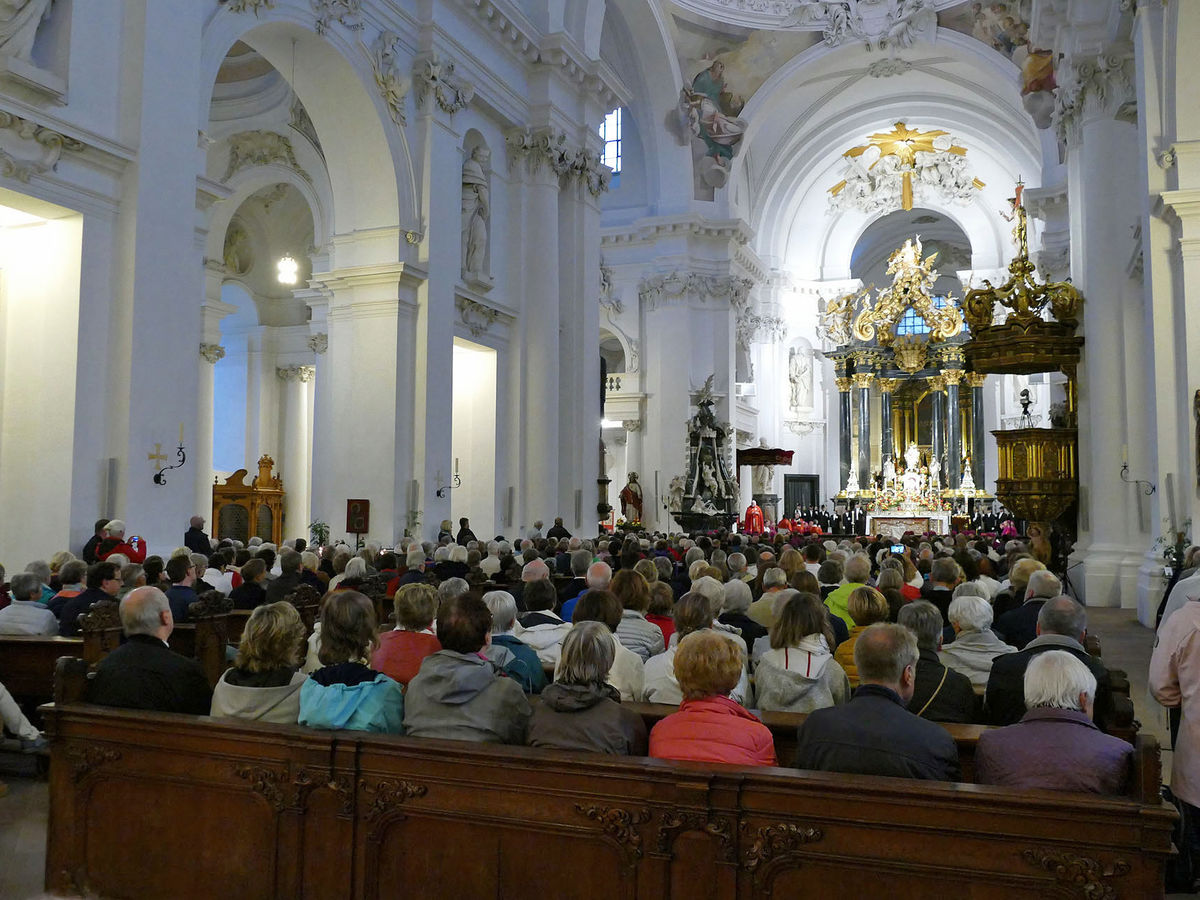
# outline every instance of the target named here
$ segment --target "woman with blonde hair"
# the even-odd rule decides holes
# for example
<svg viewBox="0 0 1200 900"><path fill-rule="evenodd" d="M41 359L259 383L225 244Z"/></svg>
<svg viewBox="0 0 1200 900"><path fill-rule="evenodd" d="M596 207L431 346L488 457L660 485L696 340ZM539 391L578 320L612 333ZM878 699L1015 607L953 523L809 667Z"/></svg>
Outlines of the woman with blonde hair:
<svg viewBox="0 0 1200 900"><path fill-rule="evenodd" d="M243 629L234 666L224 672L214 689L210 715L249 719L282 724L296 724L300 708L300 691L307 677L298 670L305 644L305 627L295 607L286 601L258 606L249 617Z"/></svg>
<svg viewBox="0 0 1200 900"><path fill-rule="evenodd" d="M831 653L833 635L824 605L816 594L802 593L791 597L781 610L770 632L771 649L760 658L755 669L755 682L758 707L763 710L806 712L848 702L851 690L847 674Z"/></svg>
<svg viewBox="0 0 1200 900"><path fill-rule="evenodd" d="M740 644L712 630L704 629L687 635L680 642L674 658L674 673L683 696L679 710L658 722L650 733L649 752L651 757L760 766L777 766L772 734L763 723L729 696L739 682L744 666L744 651Z"/></svg>
<svg viewBox="0 0 1200 900"><path fill-rule="evenodd" d="M858 687L858 675L854 660L854 647L858 637L869 625L879 622L886 622L889 614L889 607L887 601L879 591L868 586L863 586L852 591L847 600L847 610L855 625L850 631L848 640L838 645L835 654L836 661L841 665L849 679L851 687Z"/></svg>

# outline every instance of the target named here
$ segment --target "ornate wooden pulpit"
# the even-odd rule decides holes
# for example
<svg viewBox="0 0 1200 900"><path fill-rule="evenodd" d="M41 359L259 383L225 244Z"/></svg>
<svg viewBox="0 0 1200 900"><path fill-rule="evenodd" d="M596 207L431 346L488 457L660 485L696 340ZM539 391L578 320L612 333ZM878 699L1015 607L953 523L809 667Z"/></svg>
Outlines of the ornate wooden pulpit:
<svg viewBox="0 0 1200 900"><path fill-rule="evenodd" d="M259 473L248 486L243 482L248 473L246 469L240 469L231 474L223 484L213 484L212 521L217 539L228 538L245 542L253 535L278 545L282 539L283 500L285 495L280 478L272 474L274 460L268 455L263 455L258 461Z"/></svg>

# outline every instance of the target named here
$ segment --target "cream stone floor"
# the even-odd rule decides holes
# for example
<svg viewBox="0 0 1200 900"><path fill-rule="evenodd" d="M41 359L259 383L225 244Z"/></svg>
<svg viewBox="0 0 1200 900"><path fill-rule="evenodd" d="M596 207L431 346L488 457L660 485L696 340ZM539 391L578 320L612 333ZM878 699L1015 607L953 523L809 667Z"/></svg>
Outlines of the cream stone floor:
<svg viewBox="0 0 1200 900"><path fill-rule="evenodd" d="M26 774L14 774L29 771L29 759L18 755L0 753L0 779L8 785L8 795L0 798L0 897L4 900L23 900L42 896L48 805L47 784ZM1089 609L1090 631L1100 636L1104 661L1109 667L1123 669L1128 673L1135 710L1143 728L1156 734L1164 748L1163 755L1164 780L1169 781L1171 753L1168 749L1166 718L1147 692L1147 667L1154 641L1153 632L1137 623L1134 611L1119 609Z"/></svg>

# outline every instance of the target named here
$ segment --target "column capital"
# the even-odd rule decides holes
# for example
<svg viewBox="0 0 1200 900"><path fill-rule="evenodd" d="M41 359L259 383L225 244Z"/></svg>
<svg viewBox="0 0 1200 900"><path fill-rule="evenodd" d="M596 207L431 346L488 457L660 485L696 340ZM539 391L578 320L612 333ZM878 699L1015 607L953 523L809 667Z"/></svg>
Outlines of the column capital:
<svg viewBox="0 0 1200 900"><path fill-rule="evenodd" d="M623 429L627 432L637 432L641 430L642 426L642 421L639 419L634 419L630 420L623 420L621 424Z"/></svg>
<svg viewBox="0 0 1200 900"><path fill-rule="evenodd" d="M297 367L297 373L300 381L304 383L309 383L315 376L317 367L309 365L301 365Z"/></svg>
<svg viewBox="0 0 1200 900"><path fill-rule="evenodd" d="M213 343L200 343L199 348L199 352L201 357L211 364L215 364L225 356L225 348L219 344Z"/></svg>
<svg viewBox="0 0 1200 900"><path fill-rule="evenodd" d="M946 386L953 386L957 387L963 380L966 373L960 369L947 369L942 372L941 377Z"/></svg>
<svg viewBox="0 0 1200 900"><path fill-rule="evenodd" d="M308 348L318 355L324 354L328 348L328 334L324 332L320 332L310 336L307 342Z"/></svg>
<svg viewBox="0 0 1200 900"><path fill-rule="evenodd" d="M852 386L852 381L850 377L846 377L835 377L835 383L839 392L846 393L850 391Z"/></svg>
<svg viewBox="0 0 1200 900"><path fill-rule="evenodd" d="M946 385L946 380L944 375L936 375L928 378L927 381L932 391L939 392L944 392Z"/></svg>
<svg viewBox="0 0 1200 900"><path fill-rule="evenodd" d="M878 384L881 393L889 394L894 392L899 386L901 382L901 378L887 378L879 377Z"/></svg>
<svg viewBox="0 0 1200 900"><path fill-rule="evenodd" d="M950 367L961 368L965 362L966 354L964 347L957 345L942 346L936 353L937 358L941 361L942 366L948 368Z"/></svg>
<svg viewBox="0 0 1200 900"><path fill-rule="evenodd" d="M870 372L857 372L852 375L851 379L855 387L861 389L869 389L872 381L875 377L874 373Z"/></svg>
<svg viewBox="0 0 1200 900"><path fill-rule="evenodd" d="M301 366L293 365L292 366L280 367L276 367L276 374L279 379L286 382L296 382L300 377L300 372Z"/></svg>
<svg viewBox="0 0 1200 900"><path fill-rule="evenodd" d="M1136 123L1136 113L1130 116L1130 107L1136 105L1136 68L1132 46L1125 42L1098 53L1067 56L1055 66L1055 77L1058 85L1053 121L1059 138L1074 146L1082 140L1083 126L1089 120L1115 118Z"/></svg>
<svg viewBox="0 0 1200 900"><path fill-rule="evenodd" d="M965 376L966 383L973 389L983 388L987 377L987 373L967 372Z"/></svg>

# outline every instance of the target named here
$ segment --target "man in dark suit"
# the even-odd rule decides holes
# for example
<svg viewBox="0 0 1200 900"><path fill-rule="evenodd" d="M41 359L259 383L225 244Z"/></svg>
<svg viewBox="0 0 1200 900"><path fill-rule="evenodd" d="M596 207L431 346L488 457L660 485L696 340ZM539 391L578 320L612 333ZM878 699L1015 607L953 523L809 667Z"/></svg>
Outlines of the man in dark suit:
<svg viewBox="0 0 1200 900"><path fill-rule="evenodd" d="M997 617L993 626L993 631L1006 642L1023 650L1037 635L1037 621L1042 606L1049 599L1059 596L1062 591L1061 583L1057 576L1046 570L1036 570L1029 577L1024 599L1021 605Z"/></svg>
<svg viewBox="0 0 1200 900"><path fill-rule="evenodd" d="M209 536L202 531L206 520L198 515L191 518L189 527L184 536L184 545L195 553L201 553L207 557L213 552Z"/></svg>
<svg viewBox="0 0 1200 900"><path fill-rule="evenodd" d="M90 687L89 700L96 704L124 708L207 715L211 704L211 689L201 667L195 660L176 653L166 643L174 627L170 604L163 592L153 586L132 590L120 603L120 616L127 641L105 657L97 667L95 678Z"/></svg>
<svg viewBox="0 0 1200 900"><path fill-rule="evenodd" d="M194 587L197 577L196 567L188 556L176 556L167 561L166 572L171 583L165 594L170 604L173 618L177 622L188 622L190 606L200 598Z"/></svg>
<svg viewBox="0 0 1200 900"><path fill-rule="evenodd" d="M903 606L899 611L898 623L913 632L917 640L919 651L919 658L916 670L914 692L908 708L920 717L937 722L972 723L979 721L978 703L971 681L966 675L948 668L941 662L938 653L942 645L942 615L930 601L916 600Z"/></svg>
<svg viewBox="0 0 1200 900"><path fill-rule="evenodd" d="M855 644L854 657L861 685L847 704L813 711L799 728L796 766L801 769L946 781L959 781L961 773L956 745L945 728L916 716L906 708L913 695L919 654L916 637L907 629L896 624L876 623L863 631Z"/></svg>
<svg viewBox="0 0 1200 900"><path fill-rule="evenodd" d="M303 583L300 572L301 566L301 554L288 548L284 548L280 554L281 575L269 583L266 590L266 599L268 603L281 601L291 594Z"/></svg>
<svg viewBox="0 0 1200 900"><path fill-rule="evenodd" d="M1060 596L1045 601L1041 606L1036 625L1037 637L1019 652L999 655L993 662L986 690L984 705L986 723L994 725L1008 725L1018 723L1025 714L1024 676L1030 661L1039 654L1051 650L1065 650L1087 665L1097 681L1094 705L1094 722L1104 731L1110 726L1114 710L1110 675L1103 663L1091 656L1083 647L1087 628L1086 610L1071 597Z"/></svg>
<svg viewBox="0 0 1200 900"><path fill-rule="evenodd" d="M86 577L86 590L76 595L64 598L57 604L53 599L48 608L60 618L59 635L71 637L81 634L78 622L79 616L89 611L93 604L105 601L114 602L121 587L120 573L116 563L101 562L88 567Z"/></svg>

